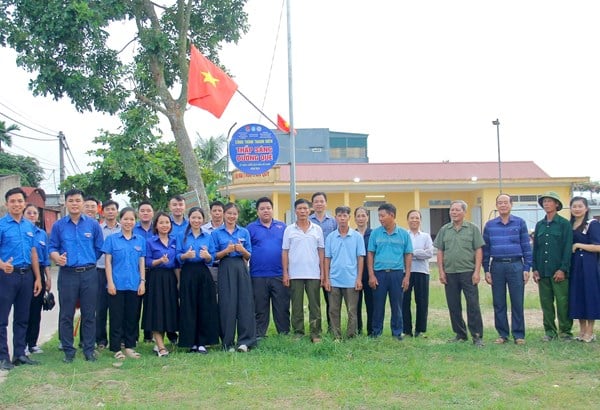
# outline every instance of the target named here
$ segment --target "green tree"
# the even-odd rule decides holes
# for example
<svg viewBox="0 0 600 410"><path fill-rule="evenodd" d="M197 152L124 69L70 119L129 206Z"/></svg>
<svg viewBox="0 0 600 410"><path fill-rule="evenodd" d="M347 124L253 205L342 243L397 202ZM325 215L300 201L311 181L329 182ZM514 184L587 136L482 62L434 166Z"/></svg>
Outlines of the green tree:
<svg viewBox="0 0 600 410"><path fill-rule="evenodd" d="M34 95L49 95L57 99L67 96L79 111L94 110L112 113L120 112L132 98L143 103L152 110L162 114L168 119L183 163L188 186L197 191L202 205L207 206L208 201L198 164L184 122L184 115L187 103L188 61L187 57L190 39L212 62L219 63L217 53L224 42L237 42L248 29L244 6L247 0L178 0L165 3L148 0L95 0L91 1L73 0L5 0L0 3L0 44L10 46L18 52L17 64L36 75L29 83ZM130 25L135 32L129 42L113 48L109 45L111 24L122 28L125 23ZM129 46L135 52L132 62L124 58L130 53L120 53Z"/></svg>
<svg viewBox="0 0 600 410"><path fill-rule="evenodd" d="M9 147L12 146L12 137L11 132L20 130L20 127L18 125L12 124L7 127L5 121L0 121L0 152L3 151L2 147L2 143Z"/></svg>
<svg viewBox="0 0 600 410"><path fill-rule="evenodd" d="M173 195L185 192L187 186L182 162L175 142L162 142L159 132L157 115L144 106L132 102L127 109L119 115L123 124L119 134L104 131L93 141L101 147L88 153L98 159L89 164L94 168L89 173L72 176L66 179L63 188L69 188L75 186L87 193L106 199L110 197L111 193L127 195L133 204L149 198L157 209L165 209L169 199Z"/></svg>
<svg viewBox="0 0 600 410"><path fill-rule="evenodd" d="M38 187L44 178L44 171L35 158L18 155L14 155L4 152L0 152L0 175L20 175L22 186Z"/></svg>
<svg viewBox="0 0 600 410"><path fill-rule="evenodd" d="M591 202L594 202L593 194L597 194L600 193L600 181L591 181L589 182L576 184L572 187L574 191L583 192L589 192L589 198Z"/></svg>
<svg viewBox="0 0 600 410"><path fill-rule="evenodd" d="M223 135L216 137L210 137L205 139L197 135L196 146L195 148L200 166L203 180L204 180L208 197L210 201L222 199L218 191L218 188L228 183L228 160L226 152L227 137Z"/></svg>

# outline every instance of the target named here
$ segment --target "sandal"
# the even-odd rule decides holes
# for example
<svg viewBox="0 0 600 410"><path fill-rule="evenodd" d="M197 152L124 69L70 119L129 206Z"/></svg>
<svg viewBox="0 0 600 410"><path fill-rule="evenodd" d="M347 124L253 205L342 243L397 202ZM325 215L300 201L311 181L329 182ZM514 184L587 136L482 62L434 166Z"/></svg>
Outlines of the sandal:
<svg viewBox="0 0 600 410"><path fill-rule="evenodd" d="M126 348L125 351L125 355L130 358L135 359L139 359L141 356L141 354L130 348Z"/></svg>
<svg viewBox="0 0 600 410"><path fill-rule="evenodd" d="M121 351L117 351L114 355L114 358L120 360L125 360L126 358L125 354Z"/></svg>
<svg viewBox="0 0 600 410"><path fill-rule="evenodd" d="M168 356L169 355L169 351L164 347L163 348L159 348L158 353L157 351L157 356L160 357Z"/></svg>

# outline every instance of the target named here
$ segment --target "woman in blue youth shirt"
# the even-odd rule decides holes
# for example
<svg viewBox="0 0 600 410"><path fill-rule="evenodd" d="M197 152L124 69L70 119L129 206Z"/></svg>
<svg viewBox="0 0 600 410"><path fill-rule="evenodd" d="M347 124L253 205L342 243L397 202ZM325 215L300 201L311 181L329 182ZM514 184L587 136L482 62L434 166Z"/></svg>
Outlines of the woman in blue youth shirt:
<svg viewBox="0 0 600 410"><path fill-rule="evenodd" d="M148 307L144 311L143 326L146 331L151 331L156 344L155 351L160 358L169 354L164 343L164 332L177 332L179 311L178 306L178 279L176 271L178 267L176 256L176 239L170 235L172 227L169 215L161 211L156 214L153 224L155 236L147 240L146 265L150 269L147 300Z"/></svg>
<svg viewBox="0 0 600 410"><path fill-rule="evenodd" d="M128 357L138 359L141 355L134 350L139 332L138 326L139 320L138 314L142 296L145 292L145 267L146 241L142 236L132 233L136 218L135 209L128 207L121 210L120 216L121 231L108 236L105 241L102 250L105 254L107 286L110 321L109 326L109 346L111 351L115 353L114 358L121 359ZM121 342L124 342L125 350L121 352Z"/></svg>
<svg viewBox="0 0 600 410"><path fill-rule="evenodd" d="M219 332L218 309L215 284L208 267L214 257L215 250L209 233L202 231L201 227L204 222L204 211L199 207L192 207L187 215L189 223L184 233L177 237L177 259L181 266L179 295L180 303L179 346L190 348L190 352L204 354L208 353L205 346L219 343Z"/></svg>
<svg viewBox="0 0 600 410"><path fill-rule="evenodd" d="M37 345L40 329L41 315L42 307L45 291L50 291L51 287L50 264L48 248L48 241L46 232L38 226L39 218L39 212L37 206L33 204L27 204L23 216L35 225L34 240L39 260L40 273L42 286L42 291L37 296L33 296L31 300L29 318L26 336L26 351L36 354L44 352Z"/></svg>
<svg viewBox="0 0 600 410"><path fill-rule="evenodd" d="M237 225L239 209L235 203L228 203L224 208L224 214L225 224L211 233L212 239L215 244L216 259L220 260L218 275L219 312L220 318L222 344L225 350L234 351L236 330L237 327L237 352L246 352L256 344L255 314L251 279L248 270L247 263L251 255L250 233L244 228Z"/></svg>

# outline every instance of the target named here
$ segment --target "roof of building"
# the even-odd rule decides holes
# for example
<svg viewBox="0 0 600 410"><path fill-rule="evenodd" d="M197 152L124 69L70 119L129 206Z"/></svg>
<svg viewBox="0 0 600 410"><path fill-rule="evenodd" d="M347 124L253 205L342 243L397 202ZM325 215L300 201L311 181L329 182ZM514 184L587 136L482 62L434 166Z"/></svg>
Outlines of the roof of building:
<svg viewBox="0 0 600 410"><path fill-rule="evenodd" d="M318 181L347 181L353 178L358 178L362 181L396 181L400 180L407 181L461 181L470 180L474 177L480 180L497 179L499 174L498 163L494 162L444 162L440 163L360 163L296 164L296 180L300 182L305 181L313 182ZM502 162L502 179L547 179L552 178L532 161L516 161L514 162ZM280 179L289 181L290 175L290 165L282 165L280 169Z"/></svg>
<svg viewBox="0 0 600 410"><path fill-rule="evenodd" d="M46 195L45 191L41 188L33 187L21 187L28 197L33 193L35 192L39 194L43 201L47 200L46 199Z"/></svg>

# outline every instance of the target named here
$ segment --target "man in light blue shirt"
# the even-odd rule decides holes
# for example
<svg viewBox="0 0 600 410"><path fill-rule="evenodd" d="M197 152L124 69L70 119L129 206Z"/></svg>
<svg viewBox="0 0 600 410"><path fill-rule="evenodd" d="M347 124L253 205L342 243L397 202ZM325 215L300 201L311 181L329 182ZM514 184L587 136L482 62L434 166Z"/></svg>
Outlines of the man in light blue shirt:
<svg viewBox="0 0 600 410"><path fill-rule="evenodd" d="M396 225L396 207L388 202L378 207L378 215L381 226L373 230L369 239L367 260L369 275L369 285L373 290L373 332L372 337L378 337L382 334L385 310L386 297L389 293L391 313L391 326L392 336L399 340L403 340L403 322L402 313L403 293L409 287L413 248L411 240L407 232Z"/></svg>
<svg viewBox="0 0 600 410"><path fill-rule="evenodd" d="M357 330L357 308L359 293L362 288L362 274L364 263L365 249L363 237L356 231L349 228L351 209L346 206L336 207L335 214L338 228L325 239L325 257L324 264L325 280L324 287L329 293L329 316L331 320L331 329L335 339L341 339L341 302L343 297L346 306L348 319L347 332L347 338L355 337Z"/></svg>

